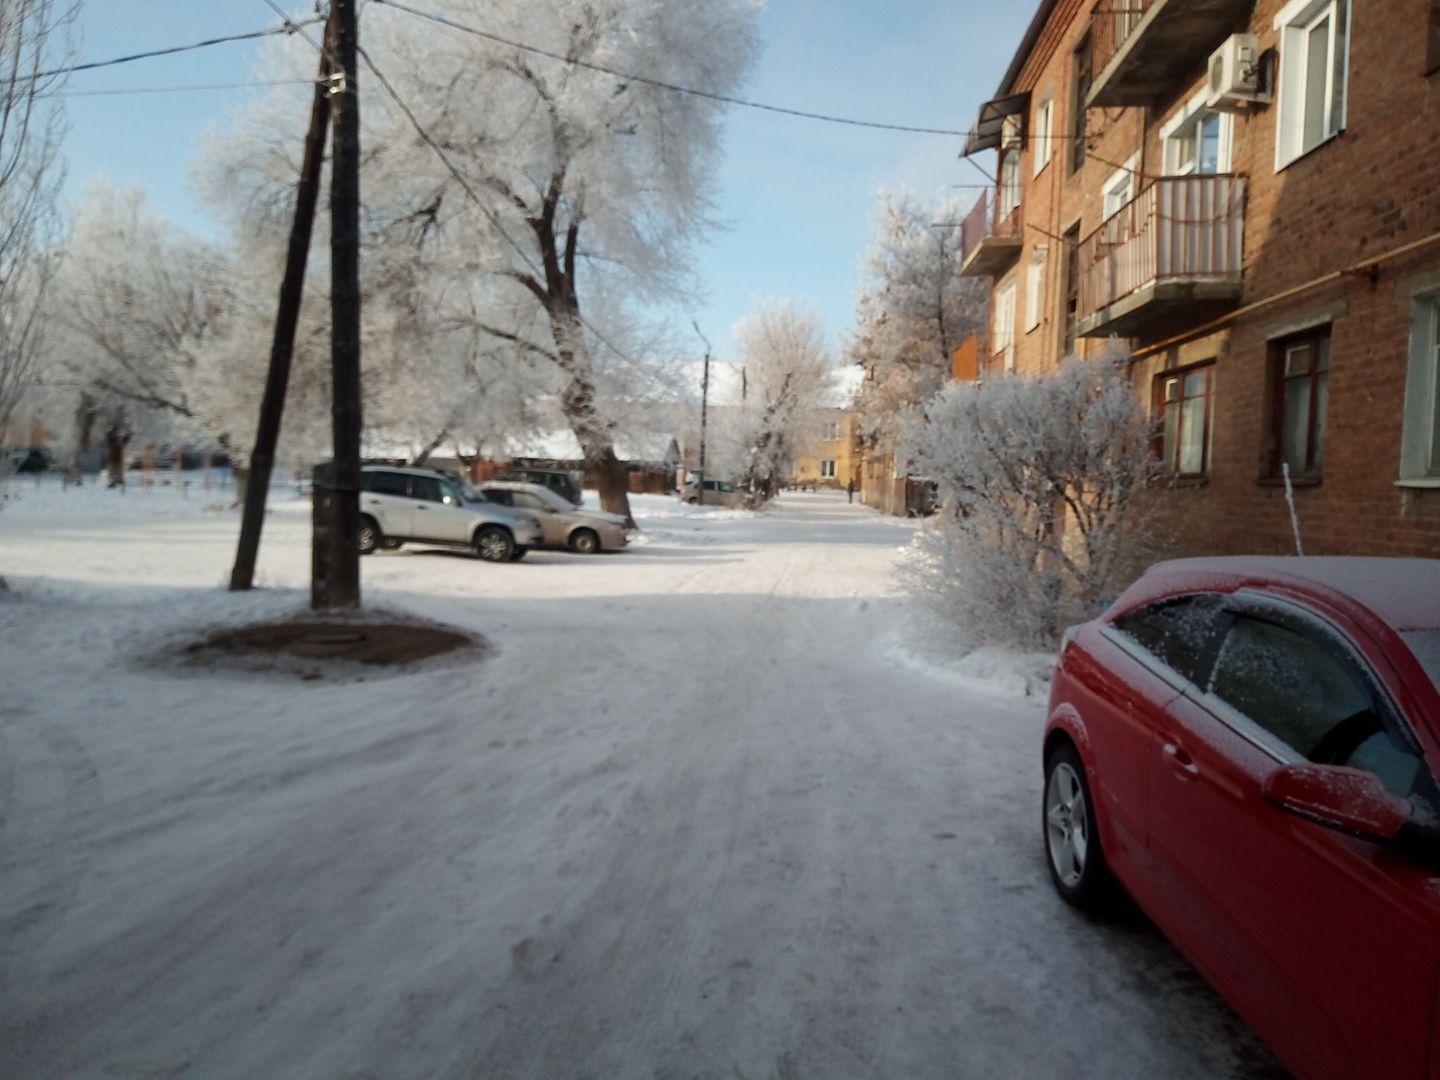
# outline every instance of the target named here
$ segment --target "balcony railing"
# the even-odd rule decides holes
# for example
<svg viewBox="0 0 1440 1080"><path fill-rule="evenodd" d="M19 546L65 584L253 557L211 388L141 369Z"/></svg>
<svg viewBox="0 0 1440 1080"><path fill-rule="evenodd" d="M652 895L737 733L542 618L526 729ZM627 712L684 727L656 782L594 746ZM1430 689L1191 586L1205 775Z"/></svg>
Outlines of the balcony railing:
<svg viewBox="0 0 1440 1080"><path fill-rule="evenodd" d="M1152 4L1154 0L1102 0L1101 4L1094 9L1091 21L1091 43L1093 71L1099 73L1104 71L1139 24L1146 11Z"/></svg>
<svg viewBox="0 0 1440 1080"><path fill-rule="evenodd" d="M960 273L969 276L992 276L1004 271L1018 256L1023 243L1023 214L1021 205L1017 205L1002 214L1002 205L997 201L988 203L983 199L964 221L964 242L966 254Z"/></svg>
<svg viewBox="0 0 1440 1080"><path fill-rule="evenodd" d="M1089 38L1094 76L1087 97L1087 106L1100 107L1147 105L1197 78L1211 52L1231 33L1242 27L1254 6L1254 0L1102 0L1092 13Z"/></svg>
<svg viewBox="0 0 1440 1080"><path fill-rule="evenodd" d="M1106 335L1141 336L1153 321L1173 325L1193 314L1198 320L1238 299L1242 272L1245 178L1231 174L1159 178L1081 241L1077 255L1079 268L1078 327L1081 336Z"/></svg>

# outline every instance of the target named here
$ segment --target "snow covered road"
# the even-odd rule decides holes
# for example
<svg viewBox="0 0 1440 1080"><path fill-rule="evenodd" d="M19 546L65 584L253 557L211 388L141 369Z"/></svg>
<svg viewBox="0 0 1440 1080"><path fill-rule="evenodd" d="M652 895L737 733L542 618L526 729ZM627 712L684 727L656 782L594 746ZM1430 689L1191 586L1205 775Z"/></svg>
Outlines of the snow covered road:
<svg viewBox="0 0 1440 1080"><path fill-rule="evenodd" d="M0 605L0 1077L381 1077L592 1078L1253 1077L1279 1075L1270 1058L1167 944L1140 920L1095 926L1065 909L1051 893L1038 840L1042 698L1020 696L913 659L911 616L891 577L912 528L831 495L787 495L766 513L687 512L672 499L637 498L645 541L620 556L537 553L509 566L413 548L364 561L365 601L483 633L497 651L487 660L337 684L268 676L164 671L140 662L205 626L290 613L305 601L308 577L306 505L292 500L270 515L256 594L225 594L235 517L174 496L23 490L0 516L0 568L18 594Z"/></svg>

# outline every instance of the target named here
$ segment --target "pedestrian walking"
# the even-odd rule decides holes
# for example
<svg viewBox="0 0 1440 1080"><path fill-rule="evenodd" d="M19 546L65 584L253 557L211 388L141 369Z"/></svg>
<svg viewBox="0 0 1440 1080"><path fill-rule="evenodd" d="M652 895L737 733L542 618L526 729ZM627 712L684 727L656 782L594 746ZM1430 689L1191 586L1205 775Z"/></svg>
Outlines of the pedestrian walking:
<svg viewBox="0 0 1440 1080"><path fill-rule="evenodd" d="M847 484L847 502L852 504L855 490L855 483L852 477Z"/></svg>

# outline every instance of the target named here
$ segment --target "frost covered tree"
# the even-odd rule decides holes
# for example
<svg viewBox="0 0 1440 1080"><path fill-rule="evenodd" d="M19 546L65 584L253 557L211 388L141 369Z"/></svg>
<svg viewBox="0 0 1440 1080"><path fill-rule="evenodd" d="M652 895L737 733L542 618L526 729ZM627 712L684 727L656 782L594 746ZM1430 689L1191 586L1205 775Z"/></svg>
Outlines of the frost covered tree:
<svg viewBox="0 0 1440 1080"><path fill-rule="evenodd" d="M64 77L45 73L63 66L71 55L75 5L54 0L6 0L0 7L0 434L4 431L14 409L33 381L45 352L43 307L46 291L58 261L61 231L55 202L65 173L60 153L66 125L58 93Z"/></svg>
<svg viewBox="0 0 1440 1080"><path fill-rule="evenodd" d="M498 359L530 393L539 392L565 418L600 478L601 503L608 509L629 514L624 471L614 452L621 387L635 375L628 351L606 329L657 303L690 297L692 247L709 223L723 106L713 99L673 92L602 68L722 94L735 90L752 65L757 44L752 0L496 0L480 10L469 0L434 0L425 10L452 25L380 4L367 6L362 37L369 56L413 113L413 122L363 65L365 260L387 260L386 249L407 252L429 302L428 321L488 337L486 349L466 343L454 355ZM229 195L262 214L282 203L267 177L292 177L294 153L267 127L250 117L238 123L211 168L228 176ZM273 52L272 74L303 74L314 62L291 45Z"/></svg>
<svg viewBox="0 0 1440 1080"><path fill-rule="evenodd" d="M960 276L962 253L959 223L966 213L960 200L944 199L929 205L912 196L882 193L874 224L874 238L864 261L865 278L857 303L858 324L846 350L847 359L866 367L867 375L856 402L866 436L886 442L894 437L900 415L912 405L925 401L941 389L948 375L954 348L984 325L984 292L974 280Z"/></svg>
<svg viewBox="0 0 1440 1080"><path fill-rule="evenodd" d="M745 374L746 397L737 419L737 438L742 460L741 485L759 496L770 498L789 465L796 445L813 425L819 408L837 373L833 359L825 345L823 323L818 313L786 300L766 300L735 326L734 335Z"/></svg>
<svg viewBox="0 0 1440 1080"><path fill-rule="evenodd" d="M976 383L953 383L903 422L902 447L923 474L936 480L944 503L917 538L918 558L910 569L914 592L954 625L965 645L1003 644L1034 648L1051 647L1063 627L1094 615L1102 598L1114 594L1126 573L1158 542L1137 498L1156 471L1149 420L1128 379L1126 357L1113 351L1095 360L1066 362L1056 374L1034 378L1006 374Z"/></svg>
<svg viewBox="0 0 1440 1080"><path fill-rule="evenodd" d="M228 273L220 253L181 232L173 223L152 211L138 191L121 192L104 183L93 185L74 222L67 256L54 282L52 311L58 339L55 343L55 382L92 395L97 403L112 485L122 483L126 450L141 422L196 421L191 394L192 379L202 351L217 334L230 302Z"/></svg>

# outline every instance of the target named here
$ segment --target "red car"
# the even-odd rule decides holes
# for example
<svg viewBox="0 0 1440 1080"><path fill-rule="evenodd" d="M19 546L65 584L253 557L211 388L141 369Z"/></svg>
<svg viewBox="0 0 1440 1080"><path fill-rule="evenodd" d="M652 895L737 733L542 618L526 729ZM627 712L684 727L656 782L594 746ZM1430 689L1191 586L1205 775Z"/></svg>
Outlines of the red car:
<svg viewBox="0 0 1440 1080"><path fill-rule="evenodd" d="M1043 828L1052 881L1064 900L1083 909L1102 905L1117 880L1291 1069L1301 1077L1401 1078L1440 1077L1440 686L1440 559L1247 557L1181 560L1153 566L1099 618L1069 630L1056 669L1045 738Z"/></svg>

